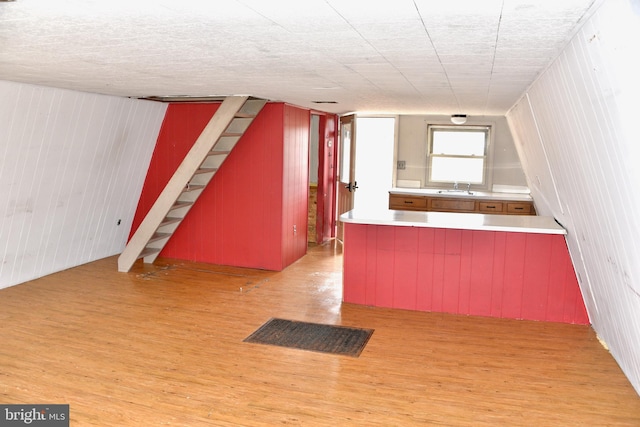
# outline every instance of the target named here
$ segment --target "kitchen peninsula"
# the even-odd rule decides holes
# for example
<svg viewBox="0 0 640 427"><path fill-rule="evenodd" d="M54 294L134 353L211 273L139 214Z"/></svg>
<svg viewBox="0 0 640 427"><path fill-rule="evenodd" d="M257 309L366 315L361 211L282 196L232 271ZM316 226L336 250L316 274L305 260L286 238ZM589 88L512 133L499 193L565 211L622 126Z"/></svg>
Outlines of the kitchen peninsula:
<svg viewBox="0 0 640 427"><path fill-rule="evenodd" d="M527 215L510 215L392 210L369 211L356 209L343 214L339 219L344 222L343 302L393 308L507 318L585 324L589 321L564 237L566 231L550 217Z"/></svg>

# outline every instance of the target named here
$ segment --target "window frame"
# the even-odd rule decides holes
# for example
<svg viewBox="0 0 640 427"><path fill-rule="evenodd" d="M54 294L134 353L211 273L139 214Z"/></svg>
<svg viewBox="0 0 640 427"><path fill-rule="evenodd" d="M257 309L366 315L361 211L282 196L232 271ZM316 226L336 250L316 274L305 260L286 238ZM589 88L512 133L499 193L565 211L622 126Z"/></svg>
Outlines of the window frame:
<svg viewBox="0 0 640 427"><path fill-rule="evenodd" d="M482 173L483 177L482 183L476 184L471 184L470 188L473 190L487 190L491 188L491 182L492 176L491 172L493 163L492 142L493 134L491 125L453 125L433 123L427 125L427 147L426 151L425 186L427 188L451 188L456 181L431 181L432 163L433 157L449 157L472 158L478 158L478 156L458 156L450 155L441 156L433 154L433 132L436 130L457 131L461 132L476 131L482 131L486 133L483 160L483 169ZM467 189L466 182L462 181L457 181L461 189Z"/></svg>

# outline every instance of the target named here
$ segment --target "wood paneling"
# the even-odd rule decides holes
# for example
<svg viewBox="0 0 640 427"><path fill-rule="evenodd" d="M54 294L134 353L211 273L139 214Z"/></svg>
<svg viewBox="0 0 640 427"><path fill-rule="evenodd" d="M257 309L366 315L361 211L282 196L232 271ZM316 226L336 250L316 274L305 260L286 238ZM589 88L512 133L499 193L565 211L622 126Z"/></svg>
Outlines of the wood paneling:
<svg viewBox="0 0 640 427"><path fill-rule="evenodd" d="M637 116L640 87L636 82L640 71L640 63L635 59L640 32L637 7L626 1L609 0L604 2L578 32L562 53L509 113L508 117L529 181L533 183L532 192L542 212L555 217L568 230L567 241L593 326L608 346L636 388L640 390L640 248L640 229L636 215L640 210L640 193L634 190L640 180ZM557 192L557 204L553 192L554 186ZM542 185L536 185L539 176Z"/></svg>
<svg viewBox="0 0 640 427"><path fill-rule="evenodd" d="M236 146L162 252L162 256L208 263L277 270L281 270L306 252L308 173L308 154L310 117L308 111L278 103L269 103L263 109ZM168 109L145 185L145 190L136 217L136 226L140 222L167 181L217 108L217 104L172 104Z"/></svg>
<svg viewBox="0 0 640 427"><path fill-rule="evenodd" d="M285 104L283 111L284 115L282 124L284 137L282 142L283 148L282 179L283 191L282 246L283 244L281 269L289 265L304 255L307 248L307 222L309 183L309 151L310 111Z"/></svg>
<svg viewBox="0 0 640 427"><path fill-rule="evenodd" d="M0 291L0 401L4 403L48 402L70 404L71 426L129 427L170 425L177 426L405 426L640 426L640 399L589 326L465 316L368 307L341 303L341 257L333 246L313 246L306 256L280 273L162 259L155 265L136 264L131 273L117 273L115 256ZM375 329L373 336L358 359L242 342L271 317Z"/></svg>
<svg viewBox="0 0 640 427"><path fill-rule="evenodd" d="M118 253L124 248L151 155L166 107L158 103L106 96L0 81L0 288L18 283Z"/></svg>
<svg viewBox="0 0 640 427"><path fill-rule="evenodd" d="M345 224L344 302L385 307L504 318L585 324L589 323L563 235L555 235L411 227L401 227L354 224Z"/></svg>
<svg viewBox="0 0 640 427"><path fill-rule="evenodd" d="M537 124L528 100L524 98L511 109L507 117L521 161L524 170L526 171L527 181L532 197L536 202L536 209L539 215L552 216L557 212L562 212L563 208L560 201L555 180L550 168L545 150L539 135Z"/></svg>

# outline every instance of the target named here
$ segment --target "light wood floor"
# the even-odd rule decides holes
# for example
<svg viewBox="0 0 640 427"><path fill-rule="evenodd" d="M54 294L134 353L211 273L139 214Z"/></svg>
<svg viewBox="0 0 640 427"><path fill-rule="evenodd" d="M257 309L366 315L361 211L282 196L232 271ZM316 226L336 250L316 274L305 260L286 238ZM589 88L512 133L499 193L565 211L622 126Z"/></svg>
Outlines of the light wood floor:
<svg viewBox="0 0 640 427"><path fill-rule="evenodd" d="M70 403L71 426L264 426L287 425L322 426L640 426L640 399L608 352L599 343L590 327L559 324L489 319L383 309L341 304L341 253L331 245L311 247L308 255L281 273L163 260L156 266L137 265L132 273L117 273L115 256L0 291L0 403ZM242 340L271 317L371 328L376 330L359 359L246 343Z"/></svg>

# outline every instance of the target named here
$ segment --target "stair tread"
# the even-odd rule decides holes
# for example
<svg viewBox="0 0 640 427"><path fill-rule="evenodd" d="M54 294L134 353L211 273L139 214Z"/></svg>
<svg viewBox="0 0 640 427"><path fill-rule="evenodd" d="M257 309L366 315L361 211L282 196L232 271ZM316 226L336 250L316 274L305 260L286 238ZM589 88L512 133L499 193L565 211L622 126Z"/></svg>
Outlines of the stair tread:
<svg viewBox="0 0 640 427"><path fill-rule="evenodd" d="M138 257L138 259L143 258L147 256L155 254L160 252L161 250L161 248L153 248L145 247Z"/></svg>
<svg viewBox="0 0 640 427"><path fill-rule="evenodd" d="M200 168L196 170L195 174L198 174L211 173L215 172L219 169L217 168Z"/></svg>
<svg viewBox="0 0 640 427"><path fill-rule="evenodd" d="M183 219L182 218L172 217L165 217L161 223L160 222L160 226L163 226L179 222Z"/></svg>
<svg viewBox="0 0 640 427"><path fill-rule="evenodd" d="M173 234L171 233L167 233L157 232L149 239L149 243L169 237Z"/></svg>
<svg viewBox="0 0 640 427"><path fill-rule="evenodd" d="M183 190L183 192L187 192L200 190L205 188L205 185L200 185L188 184Z"/></svg>
<svg viewBox="0 0 640 427"><path fill-rule="evenodd" d="M195 202L187 201L177 201L171 206L170 210L178 209L181 208L193 205L194 203Z"/></svg>

